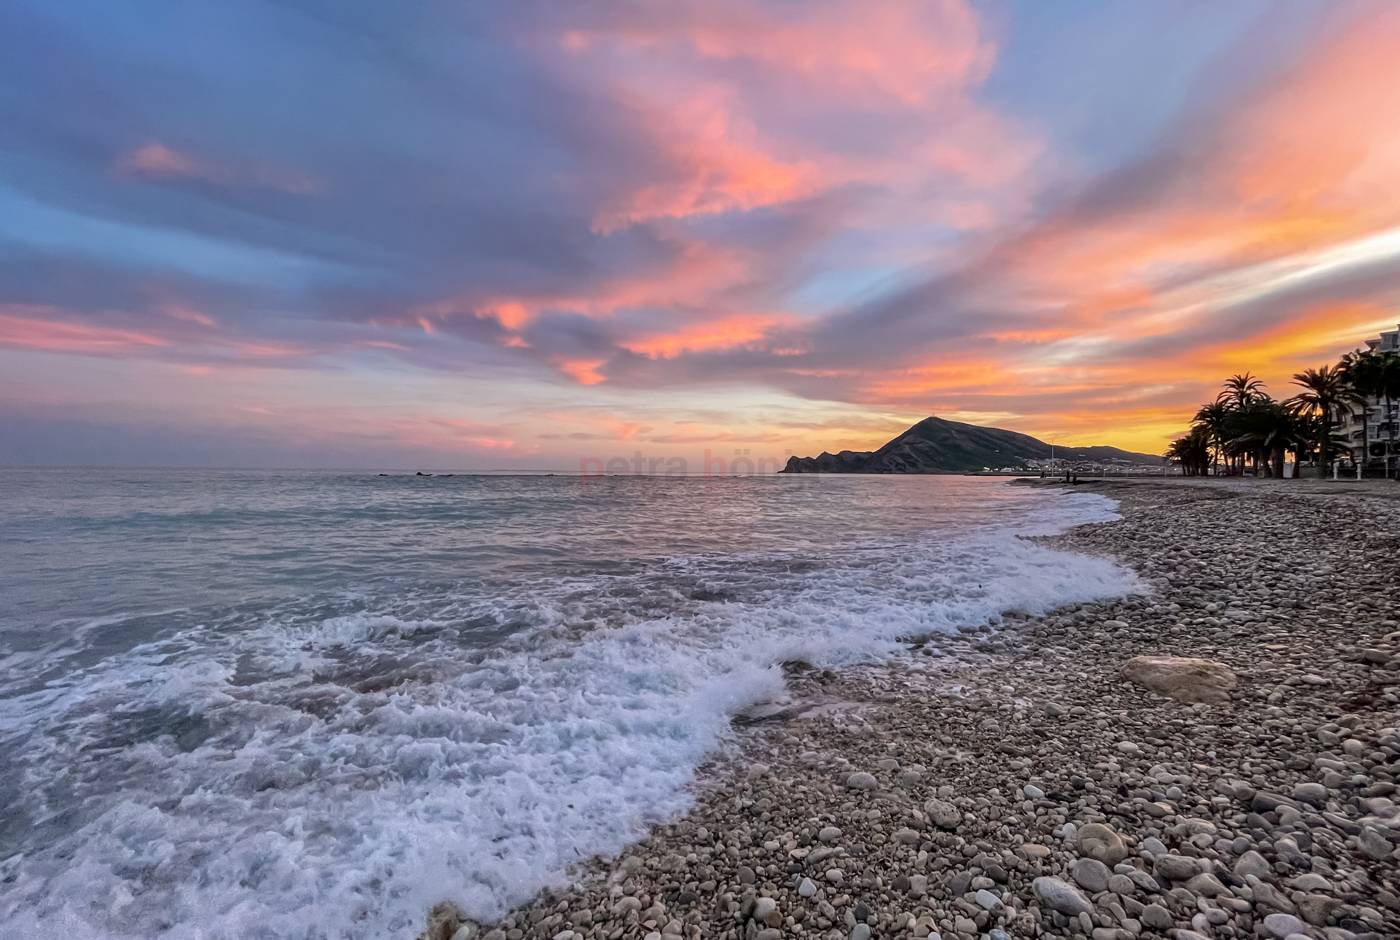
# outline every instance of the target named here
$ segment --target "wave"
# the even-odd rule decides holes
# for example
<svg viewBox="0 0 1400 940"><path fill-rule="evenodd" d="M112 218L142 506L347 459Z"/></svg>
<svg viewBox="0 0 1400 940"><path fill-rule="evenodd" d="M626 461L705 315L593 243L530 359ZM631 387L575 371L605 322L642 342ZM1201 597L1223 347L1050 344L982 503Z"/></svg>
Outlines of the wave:
<svg viewBox="0 0 1400 940"><path fill-rule="evenodd" d="M896 655L905 638L1137 591L1135 576L1108 561L1057 551L1023 537L1114 518L1109 500L1075 493L1034 503L1016 524L854 541L818 561L779 552L710 553L661 559L637 572L529 581L504 592L369 597L355 613L327 612L323 601L265 611L241 629L203 625L142 646L0 705L0 717L20 757L15 791L26 799L18 850L0 864L0 932L14 936L136 938L378 937L414 934L431 904L449 898L475 917L492 919L563 878L581 857L617 853L654 823L686 811L695 768L729 737L734 712L783 693L782 662L798 659L831 668Z"/></svg>

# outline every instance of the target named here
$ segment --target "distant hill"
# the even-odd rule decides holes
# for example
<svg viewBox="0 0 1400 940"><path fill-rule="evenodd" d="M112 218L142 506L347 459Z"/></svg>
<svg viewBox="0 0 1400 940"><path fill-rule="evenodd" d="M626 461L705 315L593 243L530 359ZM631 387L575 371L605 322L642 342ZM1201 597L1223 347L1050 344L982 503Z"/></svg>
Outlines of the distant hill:
<svg viewBox="0 0 1400 940"><path fill-rule="evenodd" d="M1022 433L929 417L919 422L874 452L841 451L835 454L824 452L816 457L790 457L782 473L891 473L917 474L971 472L989 468L1025 467L1029 461L1048 459L1052 454L1052 445ZM1163 458L1107 446L1071 447L1056 445L1053 449L1054 458L1077 463L1124 464L1160 466Z"/></svg>

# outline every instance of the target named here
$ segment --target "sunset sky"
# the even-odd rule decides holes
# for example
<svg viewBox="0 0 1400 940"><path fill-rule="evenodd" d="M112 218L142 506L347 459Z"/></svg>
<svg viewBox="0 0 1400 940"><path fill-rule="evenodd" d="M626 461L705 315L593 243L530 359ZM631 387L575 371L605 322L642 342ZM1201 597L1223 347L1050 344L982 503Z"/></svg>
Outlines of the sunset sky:
<svg viewBox="0 0 1400 940"><path fill-rule="evenodd" d="M1021 430L1060 443L1099 443L1159 453L1226 374L1253 369L1280 398L1298 367L1323 364L1400 320L1400 4L1385 2L916 2L912 0L623 2L296 0L21 0L0 5L0 463L576 469L582 459L747 456L754 460L878 445L926 414Z"/></svg>

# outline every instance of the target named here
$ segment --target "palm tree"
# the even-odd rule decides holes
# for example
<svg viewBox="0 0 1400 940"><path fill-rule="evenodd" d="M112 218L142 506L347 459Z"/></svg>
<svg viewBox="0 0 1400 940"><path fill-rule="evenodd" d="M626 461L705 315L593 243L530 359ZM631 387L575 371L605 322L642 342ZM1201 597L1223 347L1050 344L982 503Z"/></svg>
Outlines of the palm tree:
<svg viewBox="0 0 1400 940"><path fill-rule="evenodd" d="M1264 394L1246 407L1230 412L1228 449L1238 455L1252 457L1257 475L1261 469L1267 476L1282 478L1286 451L1297 443L1300 436L1298 423L1283 405Z"/></svg>
<svg viewBox="0 0 1400 940"><path fill-rule="evenodd" d="M1308 369L1294 375L1292 382L1305 390L1287 400L1285 405L1293 415L1318 417L1316 440L1318 445L1320 472L1325 476L1333 443L1335 420L1349 414L1356 395L1347 382L1345 373L1338 367L1325 365L1317 369Z"/></svg>
<svg viewBox="0 0 1400 940"><path fill-rule="evenodd" d="M1210 434L1203 426L1197 426L1185 435L1173 441L1166 455L1182 465L1184 475L1190 476L1205 475L1209 472L1212 454L1212 442Z"/></svg>
<svg viewBox="0 0 1400 940"><path fill-rule="evenodd" d="M1222 390L1217 397L1216 402L1227 404L1235 408L1242 408L1254 401L1263 393L1265 386L1263 382L1249 372L1233 375L1223 383Z"/></svg>
<svg viewBox="0 0 1400 940"><path fill-rule="evenodd" d="M1208 438L1208 446L1213 455L1216 475L1219 475L1219 461L1224 449L1230 412L1229 406L1220 400L1201 407L1195 415L1193 427L1203 428Z"/></svg>

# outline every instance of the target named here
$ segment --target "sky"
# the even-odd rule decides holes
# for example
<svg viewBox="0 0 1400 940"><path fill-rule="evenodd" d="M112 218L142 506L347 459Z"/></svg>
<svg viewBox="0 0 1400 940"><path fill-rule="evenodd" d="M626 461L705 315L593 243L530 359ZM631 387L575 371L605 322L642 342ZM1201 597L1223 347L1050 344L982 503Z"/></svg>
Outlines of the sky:
<svg viewBox="0 0 1400 940"><path fill-rule="evenodd" d="M790 454L875 447L928 414L1021 431L1063 444L1108 444L1159 454L1226 375L1251 369L1285 398L1293 371L1331 361L1400 319L1400 4L1317 0L1147 3L921 0L730 0L382 3L377 0L13 0L0 6L0 463L571 470L621 458L644 469L776 467Z"/></svg>

